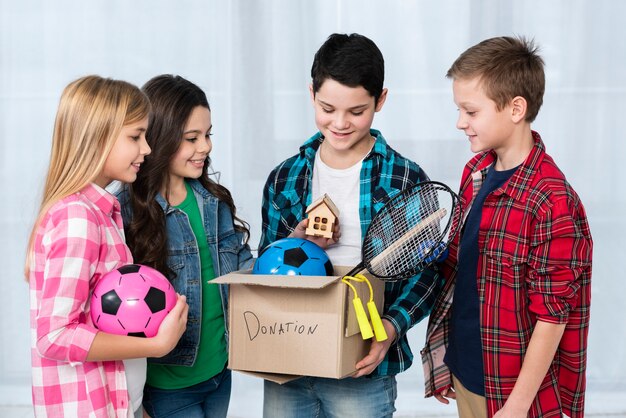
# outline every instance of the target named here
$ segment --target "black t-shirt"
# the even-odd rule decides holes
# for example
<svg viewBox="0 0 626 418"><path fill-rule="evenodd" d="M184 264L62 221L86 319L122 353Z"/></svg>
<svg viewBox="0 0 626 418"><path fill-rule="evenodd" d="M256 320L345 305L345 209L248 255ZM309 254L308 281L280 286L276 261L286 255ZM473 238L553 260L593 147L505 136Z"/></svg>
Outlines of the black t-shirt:
<svg viewBox="0 0 626 418"><path fill-rule="evenodd" d="M477 286L477 271L479 254L478 243L478 235L483 205L487 196L500 187L510 178L517 168L503 171L496 171L492 166L489 170L480 189L477 194L464 224L459 248L458 269L453 300L449 342L444 361L456 378L470 391L484 397L484 377L480 331L480 321L479 302Z"/></svg>

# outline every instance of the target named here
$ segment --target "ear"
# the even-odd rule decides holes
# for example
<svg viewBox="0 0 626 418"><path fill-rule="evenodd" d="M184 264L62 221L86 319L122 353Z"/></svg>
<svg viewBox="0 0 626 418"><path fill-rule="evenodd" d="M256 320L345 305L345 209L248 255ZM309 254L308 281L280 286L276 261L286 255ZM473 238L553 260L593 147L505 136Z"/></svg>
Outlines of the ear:
<svg viewBox="0 0 626 418"><path fill-rule="evenodd" d="M310 85L309 83L309 88L311 99L314 105L315 99L315 91L314 93L312 82Z"/></svg>
<svg viewBox="0 0 626 418"><path fill-rule="evenodd" d="M379 112L382 108L386 100L388 89L386 88L385 87L382 91L380 96L376 105L375 112Z"/></svg>
<svg viewBox="0 0 626 418"><path fill-rule="evenodd" d="M527 103L526 99L521 96L517 96L512 99L511 104L511 113L512 121L515 123L525 120L527 109Z"/></svg>

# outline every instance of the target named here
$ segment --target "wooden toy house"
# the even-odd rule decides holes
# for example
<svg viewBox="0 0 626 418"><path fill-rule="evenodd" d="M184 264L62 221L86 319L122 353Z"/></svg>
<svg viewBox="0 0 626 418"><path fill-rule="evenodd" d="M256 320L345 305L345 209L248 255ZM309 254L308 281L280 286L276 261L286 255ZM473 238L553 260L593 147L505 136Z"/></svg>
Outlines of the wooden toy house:
<svg viewBox="0 0 626 418"><path fill-rule="evenodd" d="M326 193L313 202L307 207L306 212L309 220L307 230L304 232L308 235L328 238L332 238L333 228L339 215L339 211L328 195Z"/></svg>

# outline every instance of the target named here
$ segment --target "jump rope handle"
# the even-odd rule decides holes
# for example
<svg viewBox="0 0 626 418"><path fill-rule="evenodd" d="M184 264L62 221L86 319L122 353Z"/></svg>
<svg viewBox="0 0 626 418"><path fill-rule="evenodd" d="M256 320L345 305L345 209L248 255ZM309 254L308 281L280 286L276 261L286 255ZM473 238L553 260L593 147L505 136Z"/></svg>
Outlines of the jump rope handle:
<svg viewBox="0 0 626 418"><path fill-rule="evenodd" d="M368 309L372 323L373 331L374 331L376 340L380 342L387 340L388 337L385 329L374 301L367 302Z"/></svg>
<svg viewBox="0 0 626 418"><path fill-rule="evenodd" d="M368 320L367 316L363 307L362 301L357 296L353 300L353 304L355 311L361 334L363 339L368 339L373 337L374 335L372 328Z"/></svg>
<svg viewBox="0 0 626 418"><path fill-rule="evenodd" d="M342 280L342 282L349 286L354 292L353 304L361 333L363 339L368 339L374 336L378 342L384 341L388 338L374 300L372 287L368 279L363 274L357 274L354 276L345 276ZM365 312L362 302L359 297L354 286L349 281L352 280L360 282L365 282L368 286L370 293L369 301L367 304L371 325Z"/></svg>

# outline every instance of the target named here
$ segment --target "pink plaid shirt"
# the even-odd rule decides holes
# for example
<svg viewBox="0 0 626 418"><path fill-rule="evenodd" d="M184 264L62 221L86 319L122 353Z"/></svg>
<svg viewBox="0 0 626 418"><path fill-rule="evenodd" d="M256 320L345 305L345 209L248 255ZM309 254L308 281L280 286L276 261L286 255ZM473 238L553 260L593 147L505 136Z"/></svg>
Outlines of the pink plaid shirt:
<svg viewBox="0 0 626 418"><path fill-rule="evenodd" d="M90 184L81 191L54 204L42 220L36 234L30 277L32 384L33 405L36 416L67 417L129 417L129 398L123 361L90 362L85 360L97 331L92 323L89 312L89 300L92 289L103 274L122 265L132 263L132 256L125 243L119 204L113 196L96 185Z"/></svg>

